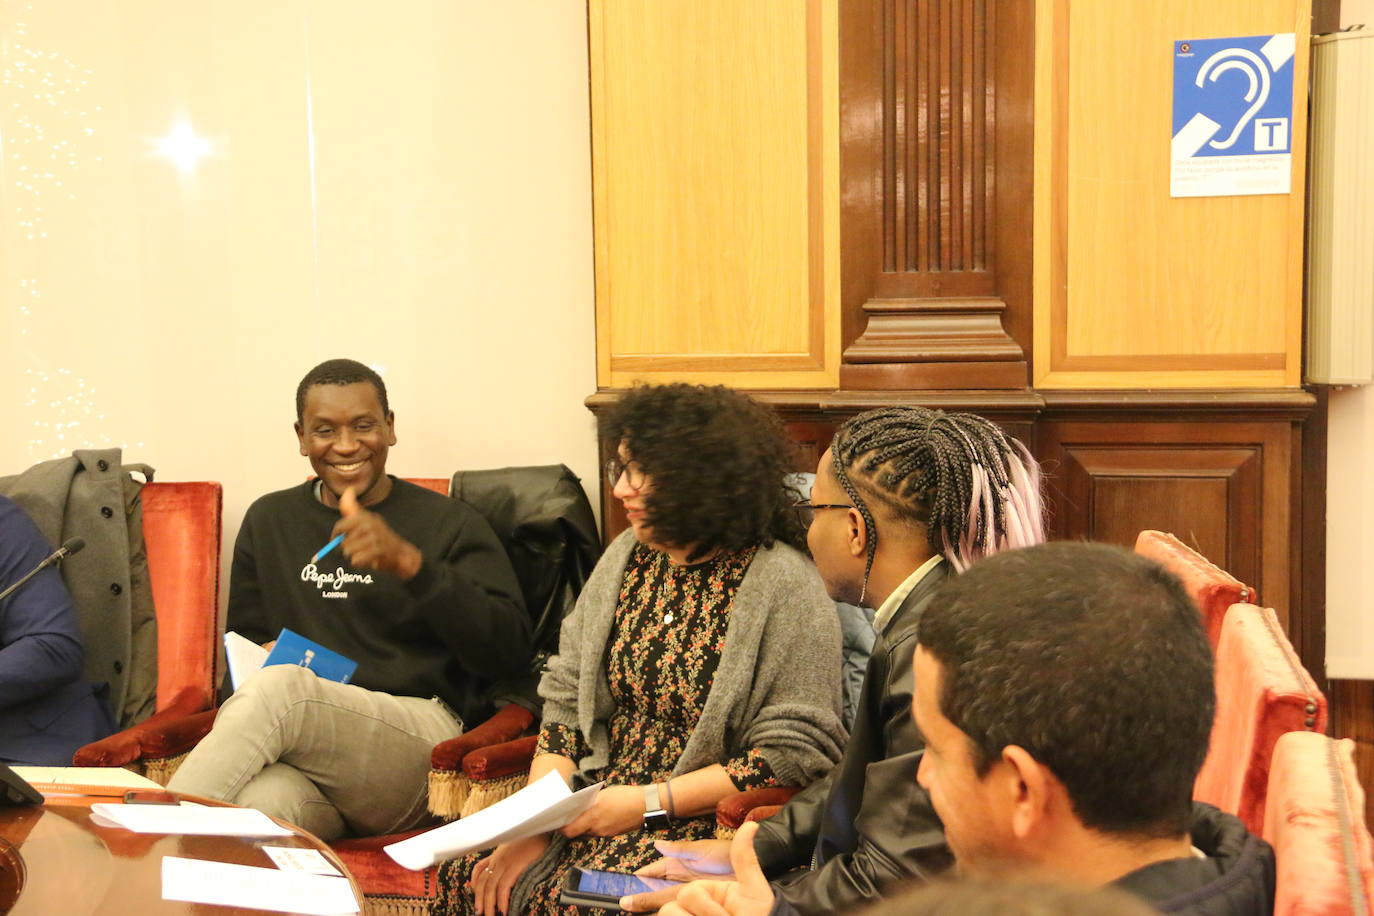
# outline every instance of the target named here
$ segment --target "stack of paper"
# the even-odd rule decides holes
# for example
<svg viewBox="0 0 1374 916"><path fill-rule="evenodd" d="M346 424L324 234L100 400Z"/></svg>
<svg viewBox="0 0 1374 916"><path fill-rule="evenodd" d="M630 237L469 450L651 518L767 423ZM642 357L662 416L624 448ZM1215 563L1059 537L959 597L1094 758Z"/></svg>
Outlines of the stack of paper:
<svg viewBox="0 0 1374 916"><path fill-rule="evenodd" d="M162 790L164 786L122 767L67 767L45 766L13 766L12 770L30 784L42 784L75 791L83 787L119 787L131 789Z"/></svg>
<svg viewBox="0 0 1374 916"><path fill-rule="evenodd" d="M91 805L92 821L100 825L122 827L137 833L153 833L179 835L256 836L291 836L292 831L278 824L261 812L246 808L213 807L193 804L172 805L98 804Z"/></svg>
<svg viewBox="0 0 1374 916"><path fill-rule="evenodd" d="M502 843L552 831L565 826L590 807L601 786L600 782L573 794L558 773L552 771L539 780L500 802L460 820L383 848L397 863L411 870L421 870L441 861L494 847Z"/></svg>
<svg viewBox="0 0 1374 916"><path fill-rule="evenodd" d="M359 909L349 881L345 878L167 856L162 860L162 897L167 900L326 916L341 916L358 913Z"/></svg>

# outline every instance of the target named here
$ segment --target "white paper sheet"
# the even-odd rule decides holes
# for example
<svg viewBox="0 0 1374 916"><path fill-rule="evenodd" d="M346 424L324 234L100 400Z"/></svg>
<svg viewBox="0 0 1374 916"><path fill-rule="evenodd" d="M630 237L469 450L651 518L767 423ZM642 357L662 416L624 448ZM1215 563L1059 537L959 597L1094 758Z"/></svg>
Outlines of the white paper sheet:
<svg viewBox="0 0 1374 916"><path fill-rule="evenodd" d="M397 863L411 870L421 870L439 862L469 853L492 848L502 843L551 831L565 826L592 805L601 786L600 782L573 794L560 775L552 772L511 796L472 815L383 848Z"/></svg>
<svg viewBox="0 0 1374 916"><path fill-rule="evenodd" d="M319 850L307 848L264 845L260 849L269 856L279 869L286 871L299 871L313 874L338 876L342 875L323 855Z"/></svg>
<svg viewBox="0 0 1374 916"><path fill-rule="evenodd" d="M164 787L153 781L121 767L67 767L45 766L13 766L12 770L28 782L77 787L126 787L132 789L162 790Z"/></svg>
<svg viewBox="0 0 1374 916"><path fill-rule="evenodd" d="M229 631L224 634L225 651L233 689L237 690L243 682L260 669L269 654L268 650L235 632Z"/></svg>
<svg viewBox="0 0 1374 916"><path fill-rule="evenodd" d="M290 836L293 832L277 824L261 812L246 808L229 808L192 805L136 805L98 803L91 806L92 816L98 823L106 821L137 833L155 833L175 835L262 836Z"/></svg>
<svg viewBox="0 0 1374 916"><path fill-rule="evenodd" d="M162 895L165 900L233 906L263 910L329 916L359 913L359 908L347 878L167 856L162 860Z"/></svg>

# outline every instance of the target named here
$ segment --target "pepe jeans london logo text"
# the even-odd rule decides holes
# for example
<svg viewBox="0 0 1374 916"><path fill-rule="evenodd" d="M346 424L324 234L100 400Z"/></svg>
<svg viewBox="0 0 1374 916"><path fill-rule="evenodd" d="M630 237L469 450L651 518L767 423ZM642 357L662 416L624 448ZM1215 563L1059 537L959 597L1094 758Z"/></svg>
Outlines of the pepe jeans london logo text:
<svg viewBox="0 0 1374 916"><path fill-rule="evenodd" d="M331 599L342 599L348 597L348 592L343 588L347 585L353 583L368 585L373 583L372 575L347 572L341 566L333 571L320 572L315 564L307 564L301 569L301 581L313 583L321 592L321 597Z"/></svg>

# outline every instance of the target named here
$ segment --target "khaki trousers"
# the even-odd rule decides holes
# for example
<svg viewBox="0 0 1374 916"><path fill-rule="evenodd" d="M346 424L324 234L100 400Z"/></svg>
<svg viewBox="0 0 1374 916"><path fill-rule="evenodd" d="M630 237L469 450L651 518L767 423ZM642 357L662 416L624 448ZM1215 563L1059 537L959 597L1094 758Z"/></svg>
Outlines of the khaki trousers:
<svg viewBox="0 0 1374 916"><path fill-rule="evenodd" d="M366 836L393 833L421 824L427 815L427 779L433 745L462 733L462 724L438 700L395 696L320 678L302 667L275 664L256 673L223 705L210 732L179 767L167 788L255 808L299 826L327 841L348 834Z"/></svg>

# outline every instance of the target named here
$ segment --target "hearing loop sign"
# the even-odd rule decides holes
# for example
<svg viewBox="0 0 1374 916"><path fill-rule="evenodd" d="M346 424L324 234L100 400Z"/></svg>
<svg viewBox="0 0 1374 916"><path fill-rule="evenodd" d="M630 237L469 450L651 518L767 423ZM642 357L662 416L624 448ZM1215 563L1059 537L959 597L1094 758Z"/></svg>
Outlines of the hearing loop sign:
<svg viewBox="0 0 1374 916"><path fill-rule="evenodd" d="M1291 160L1295 32L1270 35L1174 41L1173 94L1171 157L1171 197L1283 194L1291 192Z"/></svg>

